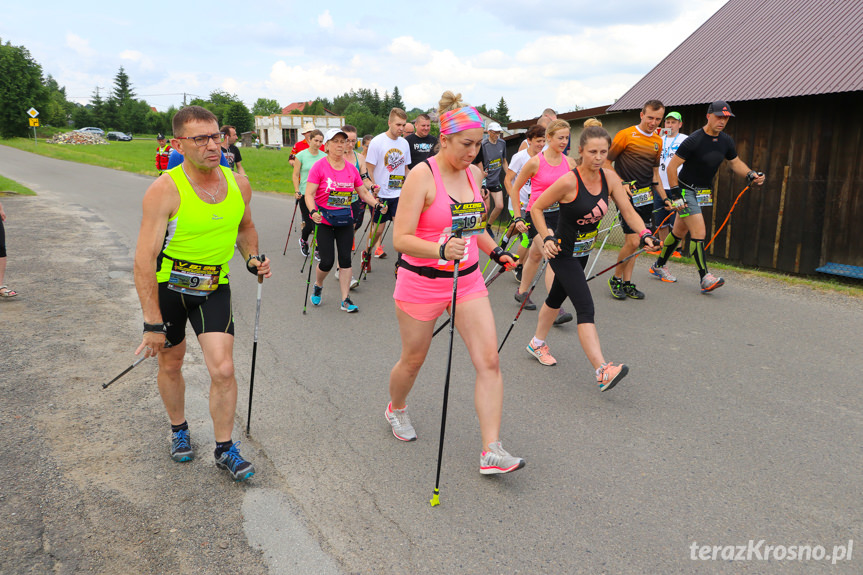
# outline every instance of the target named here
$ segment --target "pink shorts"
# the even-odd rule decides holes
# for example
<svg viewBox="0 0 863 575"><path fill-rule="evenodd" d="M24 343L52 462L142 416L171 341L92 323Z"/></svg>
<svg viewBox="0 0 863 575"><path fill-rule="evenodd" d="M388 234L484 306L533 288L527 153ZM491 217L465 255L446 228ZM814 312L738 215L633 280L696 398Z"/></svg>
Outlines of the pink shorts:
<svg viewBox="0 0 863 575"><path fill-rule="evenodd" d="M434 321L450 306L451 300L439 302L425 303L420 303L408 302L395 299L395 305L411 317L419 321ZM482 297L486 297L489 293L485 290L480 291L474 291L456 299L457 304L465 302Z"/></svg>

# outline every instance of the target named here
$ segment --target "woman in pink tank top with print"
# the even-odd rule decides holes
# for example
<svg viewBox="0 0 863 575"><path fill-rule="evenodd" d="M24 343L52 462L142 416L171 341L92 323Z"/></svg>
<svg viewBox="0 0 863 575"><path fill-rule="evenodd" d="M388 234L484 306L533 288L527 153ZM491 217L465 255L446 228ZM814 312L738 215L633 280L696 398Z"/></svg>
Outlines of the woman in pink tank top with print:
<svg viewBox="0 0 863 575"><path fill-rule="evenodd" d="M426 358L437 318L450 306L452 296L454 260L460 260L456 300L458 308L455 326L465 342L476 370L475 399L482 442L480 472L484 474L506 473L524 467L524 460L506 453L500 442L500 427L502 415L503 385L496 347L497 340L494 319L478 262L480 249L503 265L514 266L513 256L498 247L486 231L482 215L486 213L478 185L482 177L479 168L471 165L479 150L483 136L482 121L476 109L462 104L459 96L447 91L442 96L439 107L441 132L439 153L410 171L401 193L399 211L394 223L393 246L401 254L394 296L402 343L401 357L391 371L389 386L391 400L385 412L395 437L405 442L418 438L407 413L406 399ZM462 238L451 236L454 226L465 230Z"/></svg>
<svg viewBox="0 0 863 575"><path fill-rule="evenodd" d="M543 192L559 179L576 167L575 161L563 153L569 143L570 133L570 126L565 120L553 120L546 129L547 148L532 158L524 165L512 188L518 190L529 178L531 182L531 193L528 205L528 211ZM520 207L516 208L514 203L514 213L517 231L527 233L531 243L528 254L527 261L523 262L523 268L520 285L515 294L516 301L523 301L536 274L542 258L542 238L537 239L536 227L531 224L529 212L523 219ZM559 214L559 206L555 204L544 211L547 227L552 230L556 228ZM561 307L554 323L561 324L572 320L573 316ZM546 289L550 291L554 276L554 271L546 267L545 278ZM536 305L529 301L525 305L525 309L536 309Z"/></svg>

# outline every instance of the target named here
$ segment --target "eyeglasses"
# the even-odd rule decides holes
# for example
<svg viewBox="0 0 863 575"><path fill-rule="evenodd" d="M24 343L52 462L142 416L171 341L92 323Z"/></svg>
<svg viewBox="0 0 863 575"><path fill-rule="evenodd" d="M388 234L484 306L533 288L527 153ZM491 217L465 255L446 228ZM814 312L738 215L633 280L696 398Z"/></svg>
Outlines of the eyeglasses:
<svg viewBox="0 0 863 575"><path fill-rule="evenodd" d="M199 147L203 147L207 145L209 140L212 139L215 144L220 144L224 141L225 137L220 131L219 133L208 135L202 135L191 137L177 137L176 139L182 140L183 139L191 140Z"/></svg>

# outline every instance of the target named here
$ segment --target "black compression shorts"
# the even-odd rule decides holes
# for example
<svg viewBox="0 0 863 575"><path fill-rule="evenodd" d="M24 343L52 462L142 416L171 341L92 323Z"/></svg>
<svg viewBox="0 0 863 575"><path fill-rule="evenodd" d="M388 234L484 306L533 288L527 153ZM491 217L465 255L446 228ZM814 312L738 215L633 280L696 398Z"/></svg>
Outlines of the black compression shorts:
<svg viewBox="0 0 863 575"><path fill-rule="evenodd" d="M234 334L234 325L231 306L231 293L229 284L220 284L216 290L207 296L198 296L179 293L168 289L168 282L159 283L159 303L163 321L167 327L167 340L174 346L182 342L185 337L185 326L188 319L197 335L208 332L220 332Z"/></svg>

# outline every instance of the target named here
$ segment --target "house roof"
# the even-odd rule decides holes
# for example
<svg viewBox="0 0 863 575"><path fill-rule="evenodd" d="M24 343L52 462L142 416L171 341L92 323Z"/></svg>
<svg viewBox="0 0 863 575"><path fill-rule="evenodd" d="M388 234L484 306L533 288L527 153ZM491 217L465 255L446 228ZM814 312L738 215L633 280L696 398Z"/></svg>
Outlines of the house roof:
<svg viewBox="0 0 863 575"><path fill-rule="evenodd" d="M286 115L291 113L293 110L297 110L301 111L308 105L312 104L314 101L308 101L306 102L295 102L290 104L282 109L282 114Z"/></svg>
<svg viewBox="0 0 863 575"><path fill-rule="evenodd" d="M649 99L660 99L667 107L707 103L720 99L731 102L845 92L863 90L863 2L855 0L730 0L725 5L611 106L608 111L639 109Z"/></svg>
<svg viewBox="0 0 863 575"><path fill-rule="evenodd" d="M597 107L559 114L556 116L560 119L568 121L597 116L605 114L609 106L601 106ZM527 129L536 124L540 117L536 117L528 120L524 120L516 122L512 122L506 127L510 130Z"/></svg>

